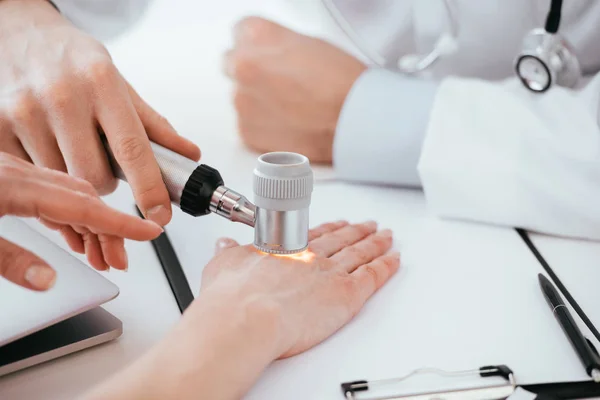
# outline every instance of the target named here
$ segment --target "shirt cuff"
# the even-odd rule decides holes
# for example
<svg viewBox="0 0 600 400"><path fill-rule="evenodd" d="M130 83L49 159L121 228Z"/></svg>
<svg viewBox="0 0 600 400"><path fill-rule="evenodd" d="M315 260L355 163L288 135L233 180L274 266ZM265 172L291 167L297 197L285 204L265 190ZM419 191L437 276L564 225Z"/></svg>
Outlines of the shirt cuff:
<svg viewBox="0 0 600 400"><path fill-rule="evenodd" d="M146 10L151 0L107 0L97 1L75 0L52 0L51 4L78 28L85 31L99 40L106 41L116 38L130 28L134 23L138 21Z"/></svg>
<svg viewBox="0 0 600 400"><path fill-rule="evenodd" d="M369 69L358 78L347 97L341 111L336 130L333 149L333 162L336 174L339 179L359 182L403 186L421 186L417 168L429 116L439 83L405 76L383 69Z"/></svg>

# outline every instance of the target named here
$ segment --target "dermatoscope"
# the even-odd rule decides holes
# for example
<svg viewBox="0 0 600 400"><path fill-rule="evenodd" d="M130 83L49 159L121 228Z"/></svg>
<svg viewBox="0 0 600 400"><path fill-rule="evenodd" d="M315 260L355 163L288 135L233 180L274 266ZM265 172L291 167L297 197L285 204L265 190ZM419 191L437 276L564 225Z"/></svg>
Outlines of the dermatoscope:
<svg viewBox="0 0 600 400"><path fill-rule="evenodd" d="M294 254L304 251L308 246L309 209L313 187L313 173L308 158L300 154L287 152L274 152L261 155L258 159L253 175L253 185L254 203L250 202L246 197L226 186L218 170L207 165L197 163L181 155L151 141L151 146L170 197L171 202L184 212L195 217L207 215L213 213L235 222L239 222L254 228L254 246L261 251L273 254ZM105 135L101 135L113 172L117 178L125 181L126 178L107 142Z"/></svg>

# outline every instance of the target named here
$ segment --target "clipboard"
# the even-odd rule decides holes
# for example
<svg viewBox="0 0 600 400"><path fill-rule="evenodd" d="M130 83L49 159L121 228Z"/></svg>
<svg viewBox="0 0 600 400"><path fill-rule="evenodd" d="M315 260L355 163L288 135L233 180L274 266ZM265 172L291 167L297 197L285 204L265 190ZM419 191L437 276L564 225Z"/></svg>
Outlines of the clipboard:
<svg viewBox="0 0 600 400"><path fill-rule="evenodd" d="M363 380L341 383L341 398L348 400L497 400L510 399L520 386L529 393L537 394L537 400L581 399L588 399L594 397L600 397L600 384L591 381L562 382L527 385L519 385L512 369L505 365L484 366L477 369L460 371L448 371L432 368L426 368L418 369L404 376L396 378L372 380ZM436 387L421 391L404 390L400 388L395 388L394 385L400 384L418 375L430 374L450 378L468 377L482 380L481 385L469 384L457 387ZM388 394L371 396L372 389L380 389L388 388ZM501 378L497 380L489 382L493 378Z"/></svg>
<svg viewBox="0 0 600 400"><path fill-rule="evenodd" d="M342 383L341 388L345 399L350 400L448 400L493 400L506 399L514 393L517 386L513 371L505 365L485 366L474 370L454 371L447 371L439 369L425 368L416 370L402 377L369 381L358 381ZM375 387L383 387L404 382L413 377L425 374L431 374L449 378L460 377L501 378L502 382L487 383L481 386L469 386L458 388L434 389L418 393L414 392L402 393L397 392L381 397L358 397L358 393L365 393Z"/></svg>

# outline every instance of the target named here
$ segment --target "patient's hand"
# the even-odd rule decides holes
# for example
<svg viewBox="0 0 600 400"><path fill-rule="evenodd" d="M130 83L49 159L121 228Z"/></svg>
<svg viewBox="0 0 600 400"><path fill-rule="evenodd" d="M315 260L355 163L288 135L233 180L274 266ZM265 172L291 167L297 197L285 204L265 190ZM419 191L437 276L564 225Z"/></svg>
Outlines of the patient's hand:
<svg viewBox="0 0 600 400"><path fill-rule="evenodd" d="M189 399L239 399L254 383L264 369L275 359L294 355L315 346L338 330L356 315L368 299L397 271L400 262L398 253L385 255L392 245L391 231L378 231L375 223L351 225L345 222L324 224L310 232L310 251L296 257L282 257L262 254L251 246L240 246L230 240L220 242L218 253L204 269L200 294L185 312L179 324L162 342L126 371L116 374L112 380L97 388L87 399L159 399L166 398Z"/></svg>
<svg viewBox="0 0 600 400"><path fill-rule="evenodd" d="M259 252L252 245L238 246L235 242L219 241L217 256L205 267L200 296L214 296L222 302L231 302L232 307L257 307L270 311L275 322L265 330L265 337L269 337L277 344L276 357L287 357L300 353L314 346L335 332L357 314L369 297L383 285L399 267L399 254L384 255L392 246L392 234L390 230L376 231L377 225L373 222L349 226L347 222L324 224L310 233L311 238L308 251L295 256L274 256Z"/></svg>
<svg viewBox="0 0 600 400"><path fill-rule="evenodd" d="M290 151L304 154L314 163L331 163L336 126L345 98L356 80L367 67L359 60L323 40L299 34L273 22L255 17L248 17L236 25L235 46L225 57L225 72L236 84L234 103L238 116L238 126L241 137L248 146L261 152L278 151Z"/></svg>

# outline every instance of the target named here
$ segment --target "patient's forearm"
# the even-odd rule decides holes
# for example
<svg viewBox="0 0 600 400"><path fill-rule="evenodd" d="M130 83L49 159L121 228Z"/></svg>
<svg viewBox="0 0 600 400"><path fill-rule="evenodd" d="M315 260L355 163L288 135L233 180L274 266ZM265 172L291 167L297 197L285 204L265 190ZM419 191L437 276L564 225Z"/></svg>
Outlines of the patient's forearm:
<svg viewBox="0 0 600 400"><path fill-rule="evenodd" d="M169 398L186 399L206 398L211 399L239 399L252 385L264 369L277 355L277 343L273 334L277 322L270 311L249 302L243 304L231 302L218 304L219 299L211 298L203 299L202 294L186 312L180 324L152 350L129 367L102 384L85 398L90 400L109 399L127 400L140 399L148 400Z"/></svg>

